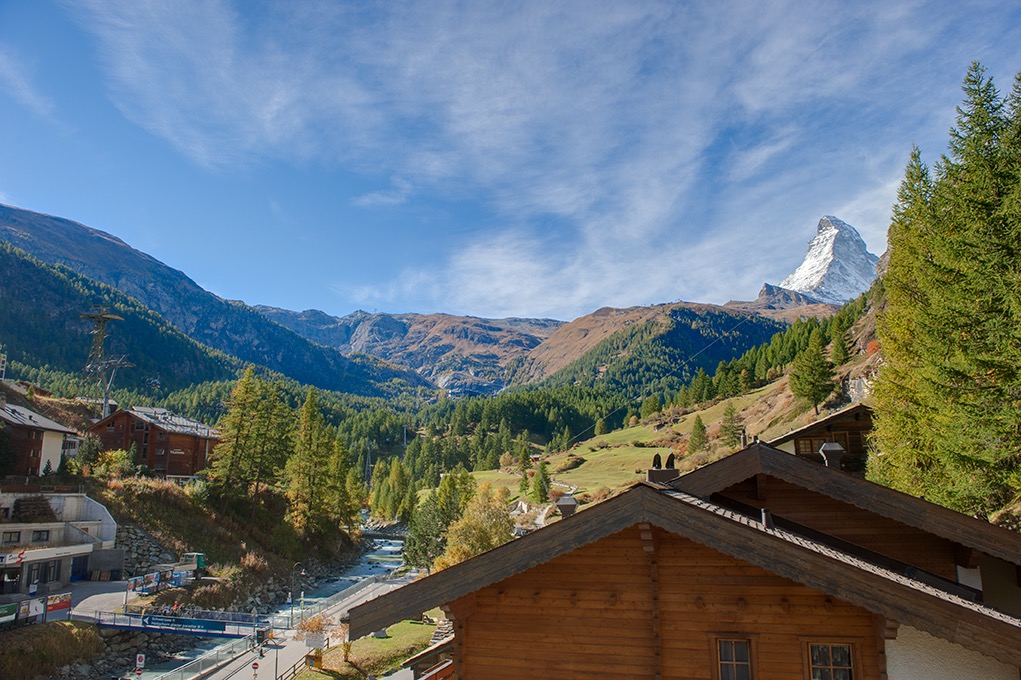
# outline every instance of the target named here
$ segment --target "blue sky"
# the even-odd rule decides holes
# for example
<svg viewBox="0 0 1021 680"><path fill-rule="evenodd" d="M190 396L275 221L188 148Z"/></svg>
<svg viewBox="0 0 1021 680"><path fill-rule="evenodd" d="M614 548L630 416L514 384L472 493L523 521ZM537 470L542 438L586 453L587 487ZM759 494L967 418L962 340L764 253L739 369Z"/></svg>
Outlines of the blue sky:
<svg viewBox="0 0 1021 680"><path fill-rule="evenodd" d="M0 1L0 202L73 219L109 232L185 273L221 297L300 310L314 307L339 316L355 310L572 318L599 308L685 300L709 302L754 298L763 281L777 283L798 265L820 216L831 213L857 227L873 252L882 253L892 202L913 142L931 164L944 151L965 71L972 60L982 61L1004 91L1021 68L1021 2L995 2L596 2L397 2L144 0Z"/></svg>

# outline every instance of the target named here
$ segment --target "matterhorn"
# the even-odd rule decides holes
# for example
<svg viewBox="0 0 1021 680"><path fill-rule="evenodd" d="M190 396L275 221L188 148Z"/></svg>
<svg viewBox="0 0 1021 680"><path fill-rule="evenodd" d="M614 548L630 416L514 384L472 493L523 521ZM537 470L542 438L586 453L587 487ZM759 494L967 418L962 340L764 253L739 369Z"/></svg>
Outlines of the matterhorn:
<svg viewBox="0 0 1021 680"><path fill-rule="evenodd" d="M809 242L805 259L798 268L780 283L782 288L803 293L822 302L841 304L858 296L869 288L876 276L877 256L869 252L865 243L854 227L833 216L824 216L818 223L816 236Z"/></svg>

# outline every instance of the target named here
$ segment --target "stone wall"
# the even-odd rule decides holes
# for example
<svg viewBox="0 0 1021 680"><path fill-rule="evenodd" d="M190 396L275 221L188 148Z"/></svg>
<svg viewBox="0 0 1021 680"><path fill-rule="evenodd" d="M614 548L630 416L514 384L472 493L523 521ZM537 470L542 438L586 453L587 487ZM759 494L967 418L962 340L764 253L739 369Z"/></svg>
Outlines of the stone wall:
<svg viewBox="0 0 1021 680"><path fill-rule="evenodd" d="M136 525L121 522L117 529L116 547L124 550L124 568L126 575L140 576L148 573L153 565L177 561L178 557L160 543L148 533Z"/></svg>
<svg viewBox="0 0 1021 680"><path fill-rule="evenodd" d="M88 661L63 667L50 677L53 680L91 680L115 677L126 677L129 672L134 673L136 654L142 653L146 655L146 666L150 667L194 646L195 638L182 635L101 629L100 632L106 645L106 649Z"/></svg>

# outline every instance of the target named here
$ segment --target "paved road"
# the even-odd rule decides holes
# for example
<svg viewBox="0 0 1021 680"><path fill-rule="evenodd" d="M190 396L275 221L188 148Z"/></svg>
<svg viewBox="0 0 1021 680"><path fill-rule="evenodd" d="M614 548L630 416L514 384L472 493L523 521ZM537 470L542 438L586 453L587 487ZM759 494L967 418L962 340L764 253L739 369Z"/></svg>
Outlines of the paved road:
<svg viewBox="0 0 1021 680"><path fill-rule="evenodd" d="M243 680L274 679L303 659L307 651L303 640L294 640L292 631L277 631L278 638L268 644L264 656L260 658L256 652L247 653L236 659L214 674L207 677L211 680ZM327 616L332 616L400 587L413 580L413 576L404 576L391 581L374 584L342 601L326 612ZM256 662L260 665L256 671L252 669L252 662Z"/></svg>
<svg viewBox="0 0 1021 680"><path fill-rule="evenodd" d="M78 581L69 585L68 589L72 595L72 608L84 611L120 611L124 604L127 584L125 581ZM129 602L136 597L136 593L132 592L127 593Z"/></svg>

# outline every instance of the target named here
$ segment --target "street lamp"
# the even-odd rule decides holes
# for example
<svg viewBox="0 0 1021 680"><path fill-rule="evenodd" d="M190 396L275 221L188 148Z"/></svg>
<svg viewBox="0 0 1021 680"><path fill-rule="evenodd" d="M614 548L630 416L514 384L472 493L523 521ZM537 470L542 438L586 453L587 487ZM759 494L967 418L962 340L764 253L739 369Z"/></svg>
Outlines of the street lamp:
<svg viewBox="0 0 1021 680"><path fill-rule="evenodd" d="M304 577L306 574L304 568L301 562L297 562L292 566L291 573L291 589L289 593L290 611L290 627L293 628L293 606L294 602L293 593L295 590L295 571L298 566L302 566L300 576Z"/></svg>

